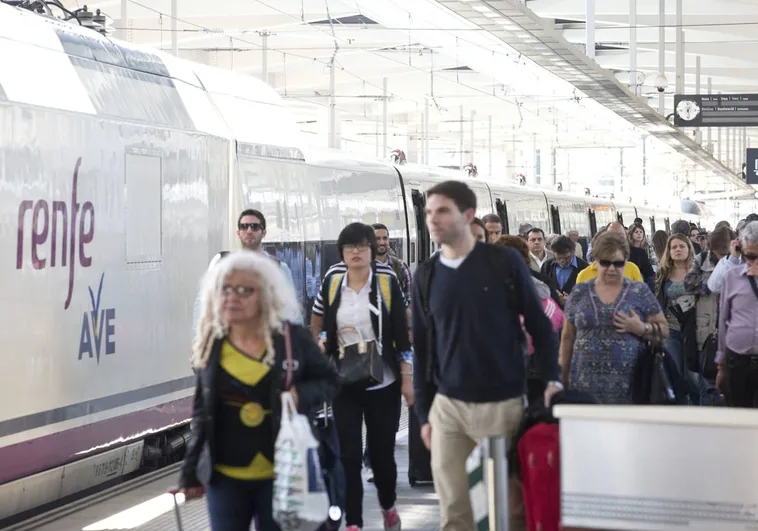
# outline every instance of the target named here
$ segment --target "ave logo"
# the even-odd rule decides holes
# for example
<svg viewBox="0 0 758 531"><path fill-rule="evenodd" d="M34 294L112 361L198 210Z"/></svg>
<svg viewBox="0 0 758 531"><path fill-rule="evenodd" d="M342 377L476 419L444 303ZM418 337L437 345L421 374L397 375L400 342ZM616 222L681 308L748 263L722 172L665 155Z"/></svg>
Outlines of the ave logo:
<svg viewBox="0 0 758 531"><path fill-rule="evenodd" d="M79 361L86 355L90 358L96 358L98 365L103 349L105 355L114 354L116 350L115 335L115 323L116 313L114 308L101 308L101 299L104 276L104 272L100 279L96 298L91 287L88 288L91 305L90 311L83 314L79 347Z"/></svg>

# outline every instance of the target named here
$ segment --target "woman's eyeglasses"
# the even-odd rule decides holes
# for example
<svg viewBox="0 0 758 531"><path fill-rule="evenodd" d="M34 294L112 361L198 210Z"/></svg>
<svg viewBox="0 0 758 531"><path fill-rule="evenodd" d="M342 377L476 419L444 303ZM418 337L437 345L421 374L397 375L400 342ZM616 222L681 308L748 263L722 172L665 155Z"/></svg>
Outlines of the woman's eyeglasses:
<svg viewBox="0 0 758 531"><path fill-rule="evenodd" d="M625 267L626 260L619 260L615 261L599 259L598 261L599 265L605 268L610 268L608 267L614 266L617 270Z"/></svg>
<svg viewBox="0 0 758 531"><path fill-rule="evenodd" d="M750 253L742 253L743 259L743 260L752 262L758 260L758 255Z"/></svg>
<svg viewBox="0 0 758 531"><path fill-rule="evenodd" d="M352 252L362 252L369 248L369 245L364 243L365 244L347 244L343 246L343 251Z"/></svg>
<svg viewBox="0 0 758 531"><path fill-rule="evenodd" d="M246 286L238 286L224 285L222 288L222 293L227 296L234 294L242 298L246 298L251 296L256 291L256 287Z"/></svg>

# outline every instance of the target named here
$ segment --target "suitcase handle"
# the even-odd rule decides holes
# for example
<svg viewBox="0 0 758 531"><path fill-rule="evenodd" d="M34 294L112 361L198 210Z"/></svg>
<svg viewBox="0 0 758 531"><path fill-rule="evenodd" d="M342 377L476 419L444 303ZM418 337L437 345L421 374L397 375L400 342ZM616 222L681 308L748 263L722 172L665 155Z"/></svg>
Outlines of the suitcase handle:
<svg viewBox="0 0 758 531"><path fill-rule="evenodd" d="M178 531L183 531L183 526L179 509L179 507L176 496L182 491L178 488L172 488L167 492L172 495L174 502L174 509L177 525Z"/></svg>

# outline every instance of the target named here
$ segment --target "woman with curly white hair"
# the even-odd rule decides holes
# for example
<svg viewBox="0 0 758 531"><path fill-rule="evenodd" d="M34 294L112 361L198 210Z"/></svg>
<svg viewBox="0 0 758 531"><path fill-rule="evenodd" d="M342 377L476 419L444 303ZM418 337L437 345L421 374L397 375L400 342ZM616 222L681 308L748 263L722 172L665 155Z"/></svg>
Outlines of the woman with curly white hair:
<svg viewBox="0 0 758 531"><path fill-rule="evenodd" d="M334 396L339 388L337 374L305 328L297 324L300 311L293 288L275 261L261 254L243 250L229 255L209 269L202 283L201 314L193 348L193 362L197 380L191 426L192 435L180 476L180 488L188 500L206 494L212 531L248 531L254 518L260 531L279 530L272 516L272 502L274 467L274 443L278 432L281 412L279 394L289 388L301 411L308 411ZM292 355L288 363L287 348Z"/></svg>

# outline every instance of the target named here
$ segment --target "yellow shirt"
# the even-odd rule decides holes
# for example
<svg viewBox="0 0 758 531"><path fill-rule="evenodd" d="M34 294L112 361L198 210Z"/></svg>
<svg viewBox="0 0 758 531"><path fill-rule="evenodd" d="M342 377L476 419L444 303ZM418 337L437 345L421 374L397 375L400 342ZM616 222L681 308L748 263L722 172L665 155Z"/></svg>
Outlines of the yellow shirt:
<svg viewBox="0 0 758 531"><path fill-rule="evenodd" d="M233 466L217 462L214 469L228 477L240 480L265 480L274 478L272 427L271 411L268 407L270 400L273 375L270 367L260 361L250 358L241 352L227 339L222 345L219 370L220 398L219 409L216 413L216 426L228 440L217 440L217 446L223 446L227 453L249 452L252 457L250 462L242 466Z"/></svg>
<svg viewBox="0 0 758 531"><path fill-rule="evenodd" d="M590 265L579 273L577 277L576 284L586 282L597 277L598 274L597 269L597 262L593 261ZM627 261L624 270L624 276L632 281L643 282L643 279L640 271L637 265L631 262Z"/></svg>

